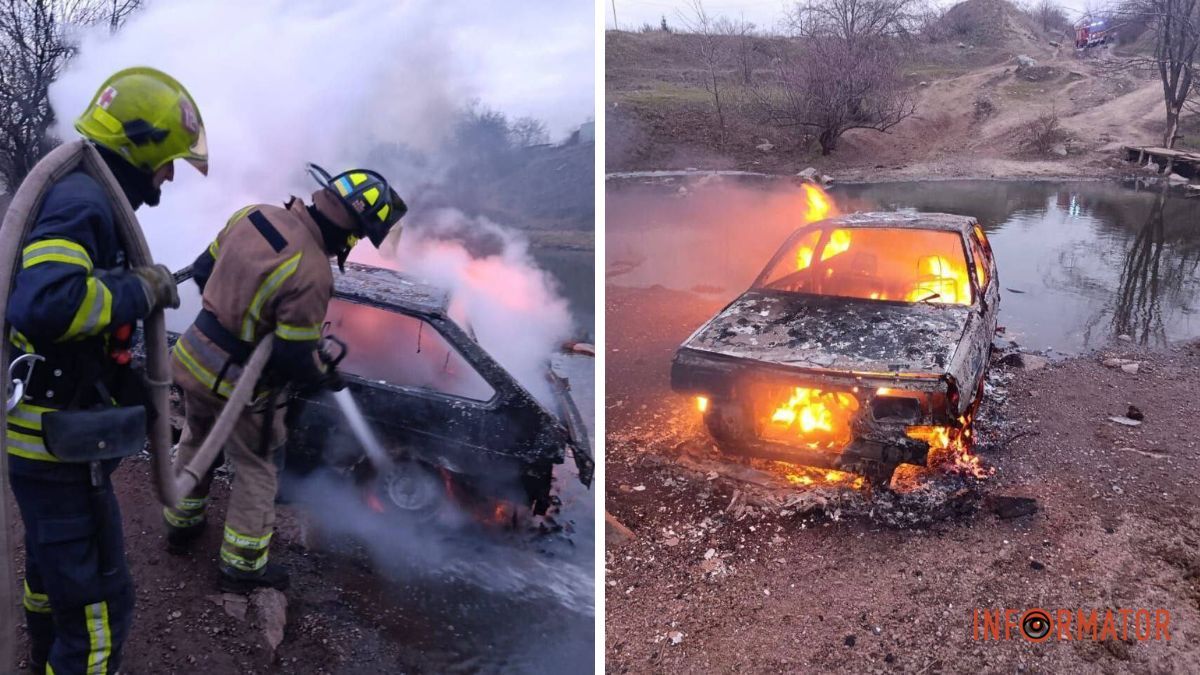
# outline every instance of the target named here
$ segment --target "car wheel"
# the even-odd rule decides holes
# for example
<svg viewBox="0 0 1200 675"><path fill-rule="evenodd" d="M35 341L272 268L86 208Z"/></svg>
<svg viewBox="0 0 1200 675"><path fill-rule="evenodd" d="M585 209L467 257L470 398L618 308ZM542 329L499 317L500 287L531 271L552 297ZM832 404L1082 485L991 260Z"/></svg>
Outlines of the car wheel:
<svg viewBox="0 0 1200 675"><path fill-rule="evenodd" d="M446 505L447 501L446 489L441 478L435 470L422 462L411 460L404 460L396 463L390 471L378 477L376 484L376 492L388 509L405 518L422 522L432 519L438 515Z"/></svg>

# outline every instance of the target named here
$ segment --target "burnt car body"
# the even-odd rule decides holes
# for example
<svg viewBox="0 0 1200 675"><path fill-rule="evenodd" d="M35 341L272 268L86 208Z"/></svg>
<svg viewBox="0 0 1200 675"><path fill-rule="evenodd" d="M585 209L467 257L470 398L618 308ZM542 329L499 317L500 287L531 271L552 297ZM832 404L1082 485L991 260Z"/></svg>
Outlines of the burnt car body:
<svg viewBox="0 0 1200 675"><path fill-rule="evenodd" d="M932 213L858 213L812 223L792 233L751 287L698 329L676 351L670 376L674 391L695 396L709 431L723 451L863 474L874 483L886 483L899 463L927 464L931 430L967 429L980 397L997 319L999 295L994 259L982 229L971 217ZM819 420L797 420L798 411L811 401L844 414L844 429L827 432ZM884 293L885 277L891 284L912 284L911 288ZM870 249L855 249L858 241L875 241ZM950 269L959 252L965 269ZM920 247L939 246L934 256ZM883 273L889 264L900 272Z"/></svg>
<svg viewBox="0 0 1200 675"><path fill-rule="evenodd" d="M563 382L550 373L559 408L553 414L482 348L471 334L449 316L447 293L399 272L349 263L344 274L335 273L335 291L327 316L327 330L347 344L346 356L339 367L366 420L406 475L398 492L386 483L380 491L393 507L425 508L413 500L413 471L426 476L417 480L455 494L480 493L529 505L535 513L543 513L551 502L551 471L571 450L583 484L590 485L593 469L588 438ZM364 480L389 479L369 475L370 467L343 414L327 392L293 397L288 407L288 466L292 473L307 473L319 467L353 468Z"/></svg>

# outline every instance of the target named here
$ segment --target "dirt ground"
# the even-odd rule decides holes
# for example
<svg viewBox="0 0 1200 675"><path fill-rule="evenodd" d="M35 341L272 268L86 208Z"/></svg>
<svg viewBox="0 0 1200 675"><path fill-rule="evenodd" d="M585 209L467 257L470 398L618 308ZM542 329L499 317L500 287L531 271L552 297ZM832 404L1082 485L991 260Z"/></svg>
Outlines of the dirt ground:
<svg viewBox="0 0 1200 675"><path fill-rule="evenodd" d="M241 672L372 673L395 672L396 667L424 670L434 661L421 653L419 642L397 639L407 618L381 607L376 596L379 582L366 558L352 551L322 552L304 546L312 536L293 508L281 506L271 554L290 568L292 588L287 594L286 627L282 643L272 652L264 630L271 621L255 610L253 602L241 607L242 618L227 613L218 587L216 560L229 483L218 477L210 500L210 525L190 556L173 556L166 552L161 510L154 493L147 455L126 460L113 476L122 510L127 556L136 587L136 606L131 638L126 645L120 672L135 675L140 673Z"/></svg>
<svg viewBox="0 0 1200 675"><path fill-rule="evenodd" d="M1196 491L1200 452L1194 427L1200 377L1200 344L1182 345L1158 353L1141 353L1124 341L1105 351L1028 370L993 365L987 401L980 412L979 453L995 474L981 481L942 474L919 476L907 497L866 496L852 489L773 488L758 479L770 471L716 460L695 412L668 389L672 351L718 307L710 299L665 289L633 290L608 286L607 510L634 535L622 544L610 529L606 563L606 664L612 672L1129 672L1194 671L1200 661L1200 494ZM1106 640L975 640L972 632L974 609L1032 609L1164 609L1170 612L1170 641ZM1036 512L1015 517L996 508L999 496L1035 498ZM1140 427L1124 427L1107 419L1126 413L1131 403L1146 414ZM1140 363L1135 375L1101 364L1109 357L1127 357Z"/></svg>

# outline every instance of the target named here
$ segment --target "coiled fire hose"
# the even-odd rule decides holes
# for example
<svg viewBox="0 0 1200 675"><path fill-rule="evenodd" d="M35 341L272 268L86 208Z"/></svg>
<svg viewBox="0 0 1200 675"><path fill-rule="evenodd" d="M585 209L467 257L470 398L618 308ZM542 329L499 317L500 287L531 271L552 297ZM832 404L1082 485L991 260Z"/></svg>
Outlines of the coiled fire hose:
<svg viewBox="0 0 1200 675"><path fill-rule="evenodd" d="M171 460L172 440L169 410L170 364L163 310L155 310L143 321L146 355L145 372L152 418L148 438L152 469L159 501L164 505L176 505L208 471L227 440L243 410L250 403L255 387L272 349L273 341L269 335L256 346L225 406L192 462L176 471ZM13 280L21 262L21 245L50 187L68 173L81 168L101 184L113 205L118 236L132 267L152 265L153 260L140 226L120 186L96 150L87 142L80 140L58 146L37 163L17 190L0 226L0 332L0 363L9 363L7 307ZM0 490L0 673L15 667L18 594L13 567L13 532L15 520L10 519L8 489ZM0 433L0 485L7 487L8 477L6 436ZM13 383L2 377L4 400L11 396Z"/></svg>

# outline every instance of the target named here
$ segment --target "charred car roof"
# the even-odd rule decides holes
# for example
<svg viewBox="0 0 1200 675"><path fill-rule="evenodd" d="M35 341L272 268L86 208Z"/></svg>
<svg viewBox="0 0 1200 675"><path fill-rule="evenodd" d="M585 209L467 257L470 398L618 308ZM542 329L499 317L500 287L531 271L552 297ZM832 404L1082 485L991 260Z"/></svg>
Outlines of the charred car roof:
<svg viewBox="0 0 1200 675"><path fill-rule="evenodd" d="M448 295L446 291L399 271L355 263L346 263L346 274L334 273L334 288L336 296L385 308L397 308L420 314L431 314L444 313L448 303Z"/></svg>
<svg viewBox="0 0 1200 675"><path fill-rule="evenodd" d="M935 231L951 231L967 234L978 221L973 217L951 214L907 211L897 212L875 212L855 213L838 216L815 222L798 229L804 230L814 226L851 229L856 228L900 228Z"/></svg>

